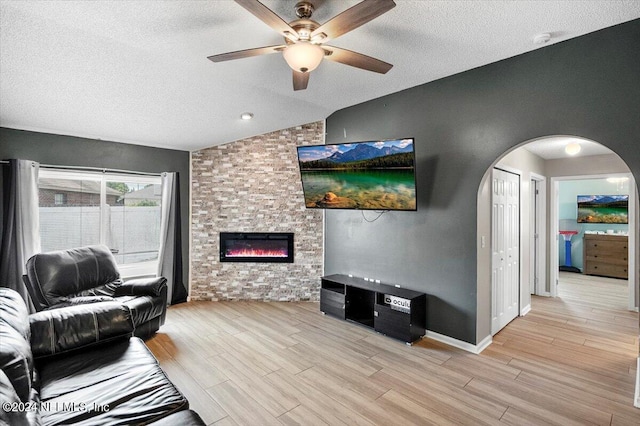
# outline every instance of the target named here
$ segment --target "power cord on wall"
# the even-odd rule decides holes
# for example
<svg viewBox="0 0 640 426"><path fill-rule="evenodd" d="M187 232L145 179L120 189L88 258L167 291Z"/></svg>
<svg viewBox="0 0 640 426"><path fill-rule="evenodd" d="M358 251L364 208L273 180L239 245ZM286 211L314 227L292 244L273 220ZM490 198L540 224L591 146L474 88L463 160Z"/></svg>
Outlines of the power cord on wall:
<svg viewBox="0 0 640 426"><path fill-rule="evenodd" d="M367 219L365 215L364 210L361 210L362 216L365 221L370 223L374 222L379 219L382 215L388 212L390 210L376 211L378 214L374 219Z"/></svg>

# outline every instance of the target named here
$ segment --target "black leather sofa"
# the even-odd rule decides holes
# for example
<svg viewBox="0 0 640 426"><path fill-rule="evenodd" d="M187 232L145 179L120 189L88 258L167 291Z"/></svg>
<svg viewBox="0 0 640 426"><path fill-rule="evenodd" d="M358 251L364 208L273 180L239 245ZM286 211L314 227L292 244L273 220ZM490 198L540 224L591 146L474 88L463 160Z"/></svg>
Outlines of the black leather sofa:
<svg viewBox="0 0 640 426"><path fill-rule="evenodd" d="M116 301L98 302L91 305L78 305L49 310L30 315L20 295L12 289L0 288L0 419L0 423L13 426L74 424L85 425L133 425L144 424L167 425L204 425L202 419L194 412L188 409L188 402L169 380L141 339L132 336L133 324L130 310Z"/></svg>
<svg viewBox="0 0 640 426"><path fill-rule="evenodd" d="M101 245L95 245L65 250L36 254L27 261L24 281L36 310L39 311L76 305L108 301L115 301L125 305L131 310L135 329L133 334L144 339L155 333L164 322L166 316L167 296L166 279L161 277L134 279L123 282L117 267L115 259L108 247Z"/></svg>

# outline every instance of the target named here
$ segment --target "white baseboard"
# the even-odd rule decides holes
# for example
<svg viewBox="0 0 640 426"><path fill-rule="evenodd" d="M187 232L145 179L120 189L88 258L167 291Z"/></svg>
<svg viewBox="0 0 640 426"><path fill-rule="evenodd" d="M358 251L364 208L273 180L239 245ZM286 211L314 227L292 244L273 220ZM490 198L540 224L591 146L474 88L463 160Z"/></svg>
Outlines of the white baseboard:
<svg viewBox="0 0 640 426"><path fill-rule="evenodd" d="M636 382L634 400L634 405L636 408L640 408L640 357L638 357L637 364Z"/></svg>
<svg viewBox="0 0 640 426"><path fill-rule="evenodd" d="M492 342L492 336L488 336L483 339L480 343L476 345L466 342L444 335L431 331L427 330L425 336L426 337L451 346L476 354L480 353L489 346Z"/></svg>
<svg viewBox="0 0 640 426"><path fill-rule="evenodd" d="M525 316L527 314L531 311L531 306L530 304L526 306L521 310L520 316Z"/></svg>

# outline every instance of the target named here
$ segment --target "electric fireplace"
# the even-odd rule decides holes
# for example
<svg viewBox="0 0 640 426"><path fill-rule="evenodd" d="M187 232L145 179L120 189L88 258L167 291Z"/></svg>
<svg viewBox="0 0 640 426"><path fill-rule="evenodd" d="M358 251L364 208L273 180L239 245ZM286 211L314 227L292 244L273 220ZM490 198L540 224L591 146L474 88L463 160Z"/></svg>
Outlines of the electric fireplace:
<svg viewBox="0 0 640 426"><path fill-rule="evenodd" d="M220 232L220 262L264 262L287 263L293 263L294 257L294 246L293 233L240 233Z"/></svg>

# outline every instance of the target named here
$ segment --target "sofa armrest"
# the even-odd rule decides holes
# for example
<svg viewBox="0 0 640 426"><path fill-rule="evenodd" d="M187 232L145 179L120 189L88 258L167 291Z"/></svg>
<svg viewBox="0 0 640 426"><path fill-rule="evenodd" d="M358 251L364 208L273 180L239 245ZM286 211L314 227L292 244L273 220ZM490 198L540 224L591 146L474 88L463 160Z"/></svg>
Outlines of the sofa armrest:
<svg viewBox="0 0 640 426"><path fill-rule="evenodd" d="M133 332L134 328L130 310L125 306L116 302L100 302L91 304L72 306L38 312L29 316L31 331L31 348L35 358L54 355L103 342L123 336L130 336Z"/></svg>
<svg viewBox="0 0 640 426"><path fill-rule="evenodd" d="M128 295L133 296L141 296L146 295L159 297L166 286L167 281L165 277L153 277L151 278L141 278L128 280L118 287L115 292L115 297Z"/></svg>

